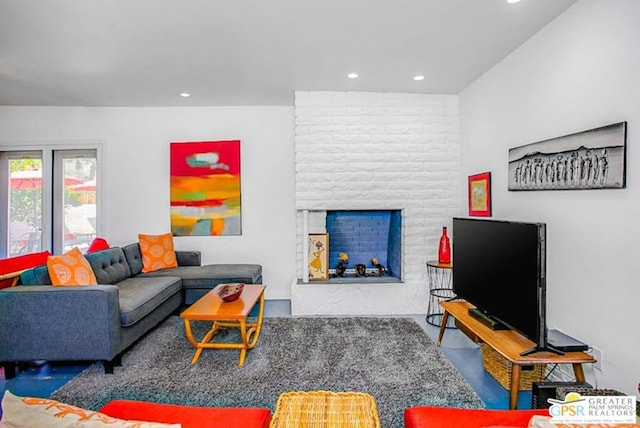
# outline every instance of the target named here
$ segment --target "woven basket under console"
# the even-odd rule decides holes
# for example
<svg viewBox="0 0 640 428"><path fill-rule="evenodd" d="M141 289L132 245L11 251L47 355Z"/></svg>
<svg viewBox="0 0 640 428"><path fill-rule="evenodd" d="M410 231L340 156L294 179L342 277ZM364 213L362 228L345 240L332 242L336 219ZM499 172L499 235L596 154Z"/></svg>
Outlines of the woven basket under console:
<svg viewBox="0 0 640 428"><path fill-rule="evenodd" d="M503 357L489 346L480 343L484 367L505 389L509 389L511 378L511 369L512 363ZM546 365L544 364L530 366L522 366L520 373L519 390L531 390L533 382L540 382L545 379ZM528 367L532 367L532 370L527 370Z"/></svg>

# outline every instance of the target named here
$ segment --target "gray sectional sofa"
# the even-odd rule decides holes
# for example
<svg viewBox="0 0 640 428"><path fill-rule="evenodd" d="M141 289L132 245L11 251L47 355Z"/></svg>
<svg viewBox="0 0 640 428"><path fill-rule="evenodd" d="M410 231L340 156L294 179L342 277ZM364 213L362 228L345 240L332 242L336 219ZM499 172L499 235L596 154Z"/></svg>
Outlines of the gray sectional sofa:
<svg viewBox="0 0 640 428"><path fill-rule="evenodd" d="M46 266L40 266L24 272L20 278L20 285L0 290L0 363L5 367L5 377L9 379L15 376L16 364L38 360L57 361L103 361L105 373L113 373L114 365L120 364L121 354L138 339L168 316L193 303L217 284L234 282L262 284L262 267L256 264L219 264L201 265L201 253L197 251L176 251L178 267L143 274L139 244L135 243L122 247L115 247L85 255L96 276L98 285L52 287Z"/></svg>

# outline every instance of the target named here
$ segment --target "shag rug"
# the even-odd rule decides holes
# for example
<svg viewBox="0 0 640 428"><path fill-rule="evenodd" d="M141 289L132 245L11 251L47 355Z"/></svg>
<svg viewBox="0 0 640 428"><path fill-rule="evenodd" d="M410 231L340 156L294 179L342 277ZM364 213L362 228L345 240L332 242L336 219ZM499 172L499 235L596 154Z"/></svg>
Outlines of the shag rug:
<svg viewBox="0 0 640 428"><path fill-rule="evenodd" d="M114 399L127 399L202 406L265 407L274 412L278 395L288 391L355 391L370 393L376 400L382 428L403 427L403 412L406 407L418 405L432 405L483 408L481 400L419 325L413 320L405 318L348 317L344 318L288 317L265 318L262 331L256 347L248 352L244 367L237 367L239 350L204 350L198 362L191 366L194 349L186 340L183 321L178 316L172 316L144 337L122 356L122 367L116 367L113 375L104 374L102 364L93 364L51 395L56 400L95 410ZM199 322L193 325L196 339L202 338L210 323ZM229 329L224 340L238 340L237 329Z"/></svg>

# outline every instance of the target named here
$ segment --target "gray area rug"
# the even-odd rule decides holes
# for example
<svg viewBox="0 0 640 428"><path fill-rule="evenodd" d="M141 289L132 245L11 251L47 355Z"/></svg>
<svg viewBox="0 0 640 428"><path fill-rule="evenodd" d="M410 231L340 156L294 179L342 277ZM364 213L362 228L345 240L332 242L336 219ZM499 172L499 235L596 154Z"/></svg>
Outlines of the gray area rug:
<svg viewBox="0 0 640 428"><path fill-rule="evenodd" d="M205 350L196 365L189 364L195 351L185 338L183 320L173 315L142 339L123 355L121 367L116 367L113 375L104 374L101 364L93 364L52 395L57 400L95 410L111 400L118 398L203 406L264 407L274 410L280 393L293 390L308 391L321 390L366 392L375 397L383 427L403 427L403 409L417 405L435 405L480 408L484 406L477 395L419 325L411 319L401 318L350 317L344 318L265 318L261 335L256 348L248 352L244 367L237 367L239 350ZM208 322L195 324L194 333L199 340L208 327ZM237 330L230 329L224 340L237 339Z"/></svg>

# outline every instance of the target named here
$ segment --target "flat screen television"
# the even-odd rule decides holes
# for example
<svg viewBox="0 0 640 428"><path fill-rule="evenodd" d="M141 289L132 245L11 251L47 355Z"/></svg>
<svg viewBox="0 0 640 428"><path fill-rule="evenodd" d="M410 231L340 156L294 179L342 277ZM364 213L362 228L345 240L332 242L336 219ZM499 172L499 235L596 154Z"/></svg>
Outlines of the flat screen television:
<svg viewBox="0 0 640 428"><path fill-rule="evenodd" d="M468 218L453 218L452 237L453 290L457 297L466 300L477 308L470 314L488 323L494 328L507 328L516 330L534 342L537 346L524 352L523 355L545 350L562 353L548 344L546 322L546 225L542 223L534 223Z"/></svg>

